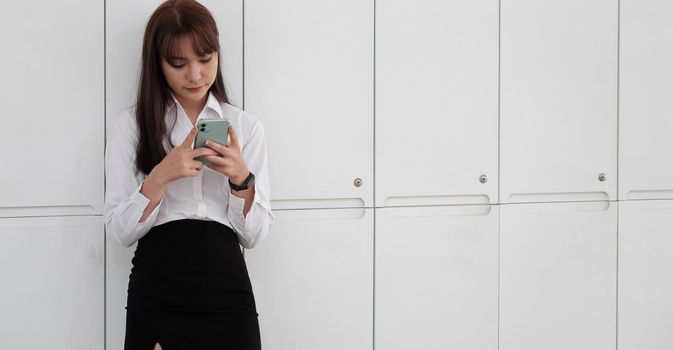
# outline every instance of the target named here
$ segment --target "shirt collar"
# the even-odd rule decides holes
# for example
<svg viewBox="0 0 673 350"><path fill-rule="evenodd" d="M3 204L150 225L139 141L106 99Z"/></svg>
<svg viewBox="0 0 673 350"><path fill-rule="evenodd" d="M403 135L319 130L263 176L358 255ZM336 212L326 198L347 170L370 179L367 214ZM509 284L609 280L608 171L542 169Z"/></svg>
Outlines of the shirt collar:
<svg viewBox="0 0 673 350"><path fill-rule="evenodd" d="M223 115L220 103L219 102L215 96L209 90L207 101L205 106L204 109L209 108L215 112L217 116L221 119L223 118ZM175 102L171 107L175 106L179 106L183 113L185 113L183 108L177 99L171 91L171 97L172 97L174 102Z"/></svg>

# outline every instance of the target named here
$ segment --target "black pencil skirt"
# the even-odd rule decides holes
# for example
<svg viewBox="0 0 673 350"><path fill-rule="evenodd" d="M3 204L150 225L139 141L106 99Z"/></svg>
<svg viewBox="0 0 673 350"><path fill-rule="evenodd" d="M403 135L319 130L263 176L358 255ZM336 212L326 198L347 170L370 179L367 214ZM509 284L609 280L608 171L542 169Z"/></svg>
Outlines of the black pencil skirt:
<svg viewBox="0 0 673 350"><path fill-rule="evenodd" d="M184 219L165 223L154 227L138 241L129 278L126 318L125 350L151 350L157 342L164 350L219 349L261 350L259 326L253 292L247 269L236 235L230 227L214 221Z"/></svg>

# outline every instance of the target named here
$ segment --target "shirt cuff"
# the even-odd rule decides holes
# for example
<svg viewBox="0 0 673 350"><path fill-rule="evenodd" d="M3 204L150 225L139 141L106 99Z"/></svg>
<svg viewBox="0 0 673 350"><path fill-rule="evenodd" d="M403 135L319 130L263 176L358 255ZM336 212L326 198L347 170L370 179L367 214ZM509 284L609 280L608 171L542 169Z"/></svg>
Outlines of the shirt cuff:
<svg viewBox="0 0 673 350"><path fill-rule="evenodd" d="M252 213L254 205L252 205L249 212L244 217L243 212L245 204L245 198L241 198L237 196L230 192L230 197L229 201L230 211L234 217L228 218L235 221L234 227L238 227L242 228L247 229L247 224ZM253 199L253 204L256 199L257 195L257 191L255 191Z"/></svg>
<svg viewBox="0 0 673 350"><path fill-rule="evenodd" d="M144 181L142 181L132 196L134 205L139 209L139 214L136 220L137 228L145 227L148 223L153 224L155 221L164 198L165 194L161 197L160 201L147 218L142 222L138 221L141 219L145 209L151 200L143 194L140 191L143 185Z"/></svg>

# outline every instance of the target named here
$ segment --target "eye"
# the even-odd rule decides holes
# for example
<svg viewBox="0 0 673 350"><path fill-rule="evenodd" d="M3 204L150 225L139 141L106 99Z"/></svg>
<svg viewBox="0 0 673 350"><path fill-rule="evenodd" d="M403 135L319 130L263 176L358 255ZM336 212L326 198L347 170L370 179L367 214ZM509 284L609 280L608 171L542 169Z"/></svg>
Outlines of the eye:
<svg viewBox="0 0 673 350"><path fill-rule="evenodd" d="M182 63L180 59L166 59L165 62L169 64L171 67L176 68L180 68L186 65L184 64L186 63Z"/></svg>
<svg viewBox="0 0 673 350"><path fill-rule="evenodd" d="M211 61L212 57L211 55L209 58L202 60L200 61L203 63L207 63Z"/></svg>

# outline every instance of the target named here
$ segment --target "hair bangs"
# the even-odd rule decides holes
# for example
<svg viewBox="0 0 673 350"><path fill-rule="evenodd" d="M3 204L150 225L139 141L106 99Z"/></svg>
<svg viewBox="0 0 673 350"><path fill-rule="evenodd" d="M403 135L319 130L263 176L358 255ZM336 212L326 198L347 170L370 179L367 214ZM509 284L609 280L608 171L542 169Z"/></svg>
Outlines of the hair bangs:
<svg viewBox="0 0 673 350"><path fill-rule="evenodd" d="M159 56L169 61L178 58L184 58L186 55L185 49L186 38L191 44L191 48L197 56L201 56L219 51L219 44L217 35L203 28L194 27L190 28L183 28L177 27L164 32L163 38L158 41L159 46L158 50Z"/></svg>

